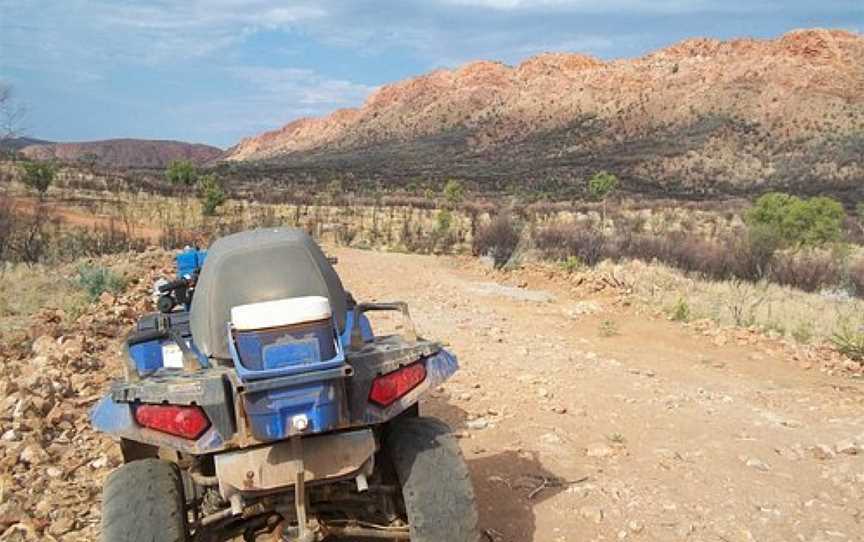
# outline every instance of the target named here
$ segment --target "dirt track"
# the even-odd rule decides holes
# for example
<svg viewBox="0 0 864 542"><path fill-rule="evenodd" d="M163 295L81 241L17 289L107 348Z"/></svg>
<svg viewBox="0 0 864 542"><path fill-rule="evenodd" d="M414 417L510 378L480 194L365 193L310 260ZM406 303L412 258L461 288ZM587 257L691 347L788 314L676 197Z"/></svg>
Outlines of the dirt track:
<svg viewBox="0 0 864 542"><path fill-rule="evenodd" d="M526 542L607 540L714 541L864 541L862 518L864 487L864 383L845 376L827 376L782 355L773 343L743 332L737 342L706 338L686 326L642 313L616 293L584 296L545 276L520 273L525 289L494 283L477 261L332 248L345 283L359 300L408 300L421 333L449 342L460 358L463 370L422 405L423 412L445 418L459 434L476 485L482 525L491 541ZM6 395L0 403L0 528L22 521L0 536L0 540L92 541L98 538L101 482L120 460L116 445L91 431L85 410L107 388L107 379L119 371L117 340L145 308L150 285L157 274L169 272L169 257L158 252L127 256L143 280L124 296L93 304L72 328L52 323L54 310L34 320L33 335L43 334L26 353L10 346L0 354L0 387ZM33 534L16 538L20 528Z"/></svg>
<svg viewBox="0 0 864 542"><path fill-rule="evenodd" d="M462 372L424 405L424 412L442 417L458 431L478 492L482 524L491 539L516 542L604 540L805 541L864 540L864 449L864 420L861 416L864 388L860 382L804 370L765 346L718 345L678 324L638 313L635 308L614 305L611 298L575 299L557 285L529 280L528 289L504 288L487 282L479 265L430 257L336 249L344 281L359 299L401 298L409 301L421 332L449 342L462 361Z"/></svg>

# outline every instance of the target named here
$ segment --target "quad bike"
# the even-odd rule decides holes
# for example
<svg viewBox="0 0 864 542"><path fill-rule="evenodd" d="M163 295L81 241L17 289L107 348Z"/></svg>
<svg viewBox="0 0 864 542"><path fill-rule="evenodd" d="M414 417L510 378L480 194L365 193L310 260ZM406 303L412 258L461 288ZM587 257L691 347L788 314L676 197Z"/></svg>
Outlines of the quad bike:
<svg viewBox="0 0 864 542"><path fill-rule="evenodd" d="M125 464L110 475L104 485L102 535L105 542L214 542L233 539L308 542L328 540L397 540L421 542L478 542L479 535L473 491L465 462L446 424L419 415L418 399L458 370L456 358L439 344L417 337L405 303L356 303L345 290L330 262L312 239L300 230L268 229L238 233L215 241L206 254L191 248L178 255L179 274L186 280L156 291L161 296L185 289L171 310L145 315L125 341L126 372L91 412L93 426L119 440ZM401 335L375 336L366 313L370 311L399 311L404 319Z"/></svg>

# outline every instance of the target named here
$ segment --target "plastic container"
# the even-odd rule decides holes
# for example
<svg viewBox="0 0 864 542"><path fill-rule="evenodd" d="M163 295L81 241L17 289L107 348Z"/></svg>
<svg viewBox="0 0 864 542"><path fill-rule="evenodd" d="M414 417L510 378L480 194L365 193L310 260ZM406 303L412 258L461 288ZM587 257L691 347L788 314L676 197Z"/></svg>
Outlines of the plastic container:
<svg viewBox="0 0 864 542"><path fill-rule="evenodd" d="M344 380L340 377L302 384L286 386L258 392L248 392L244 394L245 410L249 420L252 433L257 439L266 441L283 439L295 434L321 433L339 428L347 418L346 411L347 406ZM305 420L306 426L302 431L294 426L294 420L299 417Z"/></svg>
<svg viewBox="0 0 864 542"><path fill-rule="evenodd" d="M206 251L199 250L192 248L187 248L176 255L175 259L177 268L177 276L182 277L190 276L201 269L206 258Z"/></svg>
<svg viewBox="0 0 864 542"><path fill-rule="evenodd" d="M231 311L231 328L232 338L230 347L238 373L245 379L262 379L339 366L345 361L337 341L329 303L325 297L312 296L279 300L233 307Z"/></svg>
<svg viewBox="0 0 864 542"><path fill-rule="evenodd" d="M139 373L147 373L152 372L163 367L162 341L156 340L151 340L129 345L129 354L134 362Z"/></svg>

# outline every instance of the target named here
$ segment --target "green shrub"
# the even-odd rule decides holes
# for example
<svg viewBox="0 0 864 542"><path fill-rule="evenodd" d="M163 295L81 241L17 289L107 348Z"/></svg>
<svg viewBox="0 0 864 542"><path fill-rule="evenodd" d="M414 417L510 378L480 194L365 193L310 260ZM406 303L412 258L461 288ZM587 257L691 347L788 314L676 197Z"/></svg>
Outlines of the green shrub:
<svg viewBox="0 0 864 542"><path fill-rule="evenodd" d="M438 212L436 219L436 227L435 227L437 235L443 235L447 234L450 230L453 221L453 217L452 213L448 210L445 209Z"/></svg>
<svg viewBox="0 0 864 542"><path fill-rule="evenodd" d="M107 268L87 265L82 265L78 269L77 285L83 290L91 301L95 301L101 295L106 292L114 294L120 293L124 289L126 282L124 278L116 273Z"/></svg>
<svg viewBox="0 0 864 542"><path fill-rule="evenodd" d="M679 297L675 304L673 306L670 311L670 319L674 321L685 322L689 321L691 316L691 311L687 301L683 297Z"/></svg>
<svg viewBox="0 0 864 542"><path fill-rule="evenodd" d="M560 262L561 269L566 273L571 274L576 272L584 268L585 264L579 257L575 256L569 256L564 260Z"/></svg>
<svg viewBox="0 0 864 542"><path fill-rule="evenodd" d="M198 181L198 195L202 205L202 213L206 216L210 216L215 215L217 210L226 200L226 195L220 183L213 174L200 177Z"/></svg>
<svg viewBox="0 0 864 542"><path fill-rule="evenodd" d="M595 200L602 202L602 218L601 229L605 228L606 222L606 201L608 196L615 191L618 185L618 179L615 175L605 171L601 171L594 174L588 181L588 192L590 197Z"/></svg>
<svg viewBox="0 0 864 542"><path fill-rule="evenodd" d="M828 197L814 197L807 199L802 199L792 195L780 193L768 193L758 198L745 217L750 229L758 231L760 236L771 239L775 242L784 246L818 246L840 240L845 213L840 203Z"/></svg>
<svg viewBox="0 0 864 542"><path fill-rule="evenodd" d="M458 180L451 179L446 182L443 190L443 194L449 206L455 207L460 204L464 197L464 188Z"/></svg>
<svg viewBox="0 0 864 542"><path fill-rule="evenodd" d="M601 171L594 174L588 181L588 191L591 198L597 201L602 201L617 188L618 180L615 175L605 171Z"/></svg>
<svg viewBox="0 0 864 542"><path fill-rule="evenodd" d="M54 181L56 174L56 166L48 162L24 162L22 166L24 170L23 182L30 188L36 191L41 200L47 190Z"/></svg>
<svg viewBox="0 0 864 542"><path fill-rule="evenodd" d="M856 361L864 361L864 333L860 329L847 324L842 326L840 330L831 337L831 341L840 353Z"/></svg>
<svg viewBox="0 0 864 542"><path fill-rule="evenodd" d="M194 186L198 181L198 174L195 166L191 161L183 160L174 160L170 162L165 174L166 178L171 184L187 188Z"/></svg>

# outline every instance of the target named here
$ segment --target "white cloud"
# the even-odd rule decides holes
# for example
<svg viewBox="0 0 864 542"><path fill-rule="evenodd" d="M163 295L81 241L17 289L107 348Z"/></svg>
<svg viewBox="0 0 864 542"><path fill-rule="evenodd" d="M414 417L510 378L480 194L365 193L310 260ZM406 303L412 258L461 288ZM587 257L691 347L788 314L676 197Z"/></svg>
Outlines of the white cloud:
<svg viewBox="0 0 864 542"><path fill-rule="evenodd" d="M826 15L848 13L858 13L860 18L861 0L821 0L817 3L810 0L435 0L441 5L457 6L492 10L502 12L527 13L533 12L546 13L555 12L560 13L620 16L635 15L656 15L725 14L771 14L779 20L787 19L796 14L811 16L818 14Z"/></svg>
<svg viewBox="0 0 864 542"><path fill-rule="evenodd" d="M319 116L340 108L359 106L376 87L340 79L328 78L312 70L292 68L275 68L256 66L235 66L226 69L227 75L233 80L244 84L247 88L242 99L231 100L221 99L173 107L172 115L196 123L196 129L209 136L226 134L235 139L279 127L299 117Z"/></svg>
<svg viewBox="0 0 864 542"><path fill-rule="evenodd" d="M720 10L734 9L736 4L741 7L748 6L752 7L760 2L712 2L708 0L441 0L446 4L484 8L509 11L564 11L580 13L612 13L624 11L631 13L682 13L705 10L722 9Z"/></svg>
<svg viewBox="0 0 864 542"><path fill-rule="evenodd" d="M310 1L285 2L278 0L190 0L186 1L152 0L122 3L106 0L67 0L60 2L40 0L32 2L0 2L0 63L20 67L38 65L58 69L71 65L105 67L121 64L157 64L204 56L227 49L242 42L254 33L308 23L326 17L328 13L318 3Z"/></svg>
<svg viewBox="0 0 864 542"><path fill-rule="evenodd" d="M312 108L323 107L328 110L337 107L358 106L376 87L339 79L328 78L308 69L241 66L228 69L229 73L236 79L251 82L257 94L274 101L293 106L297 104Z"/></svg>

